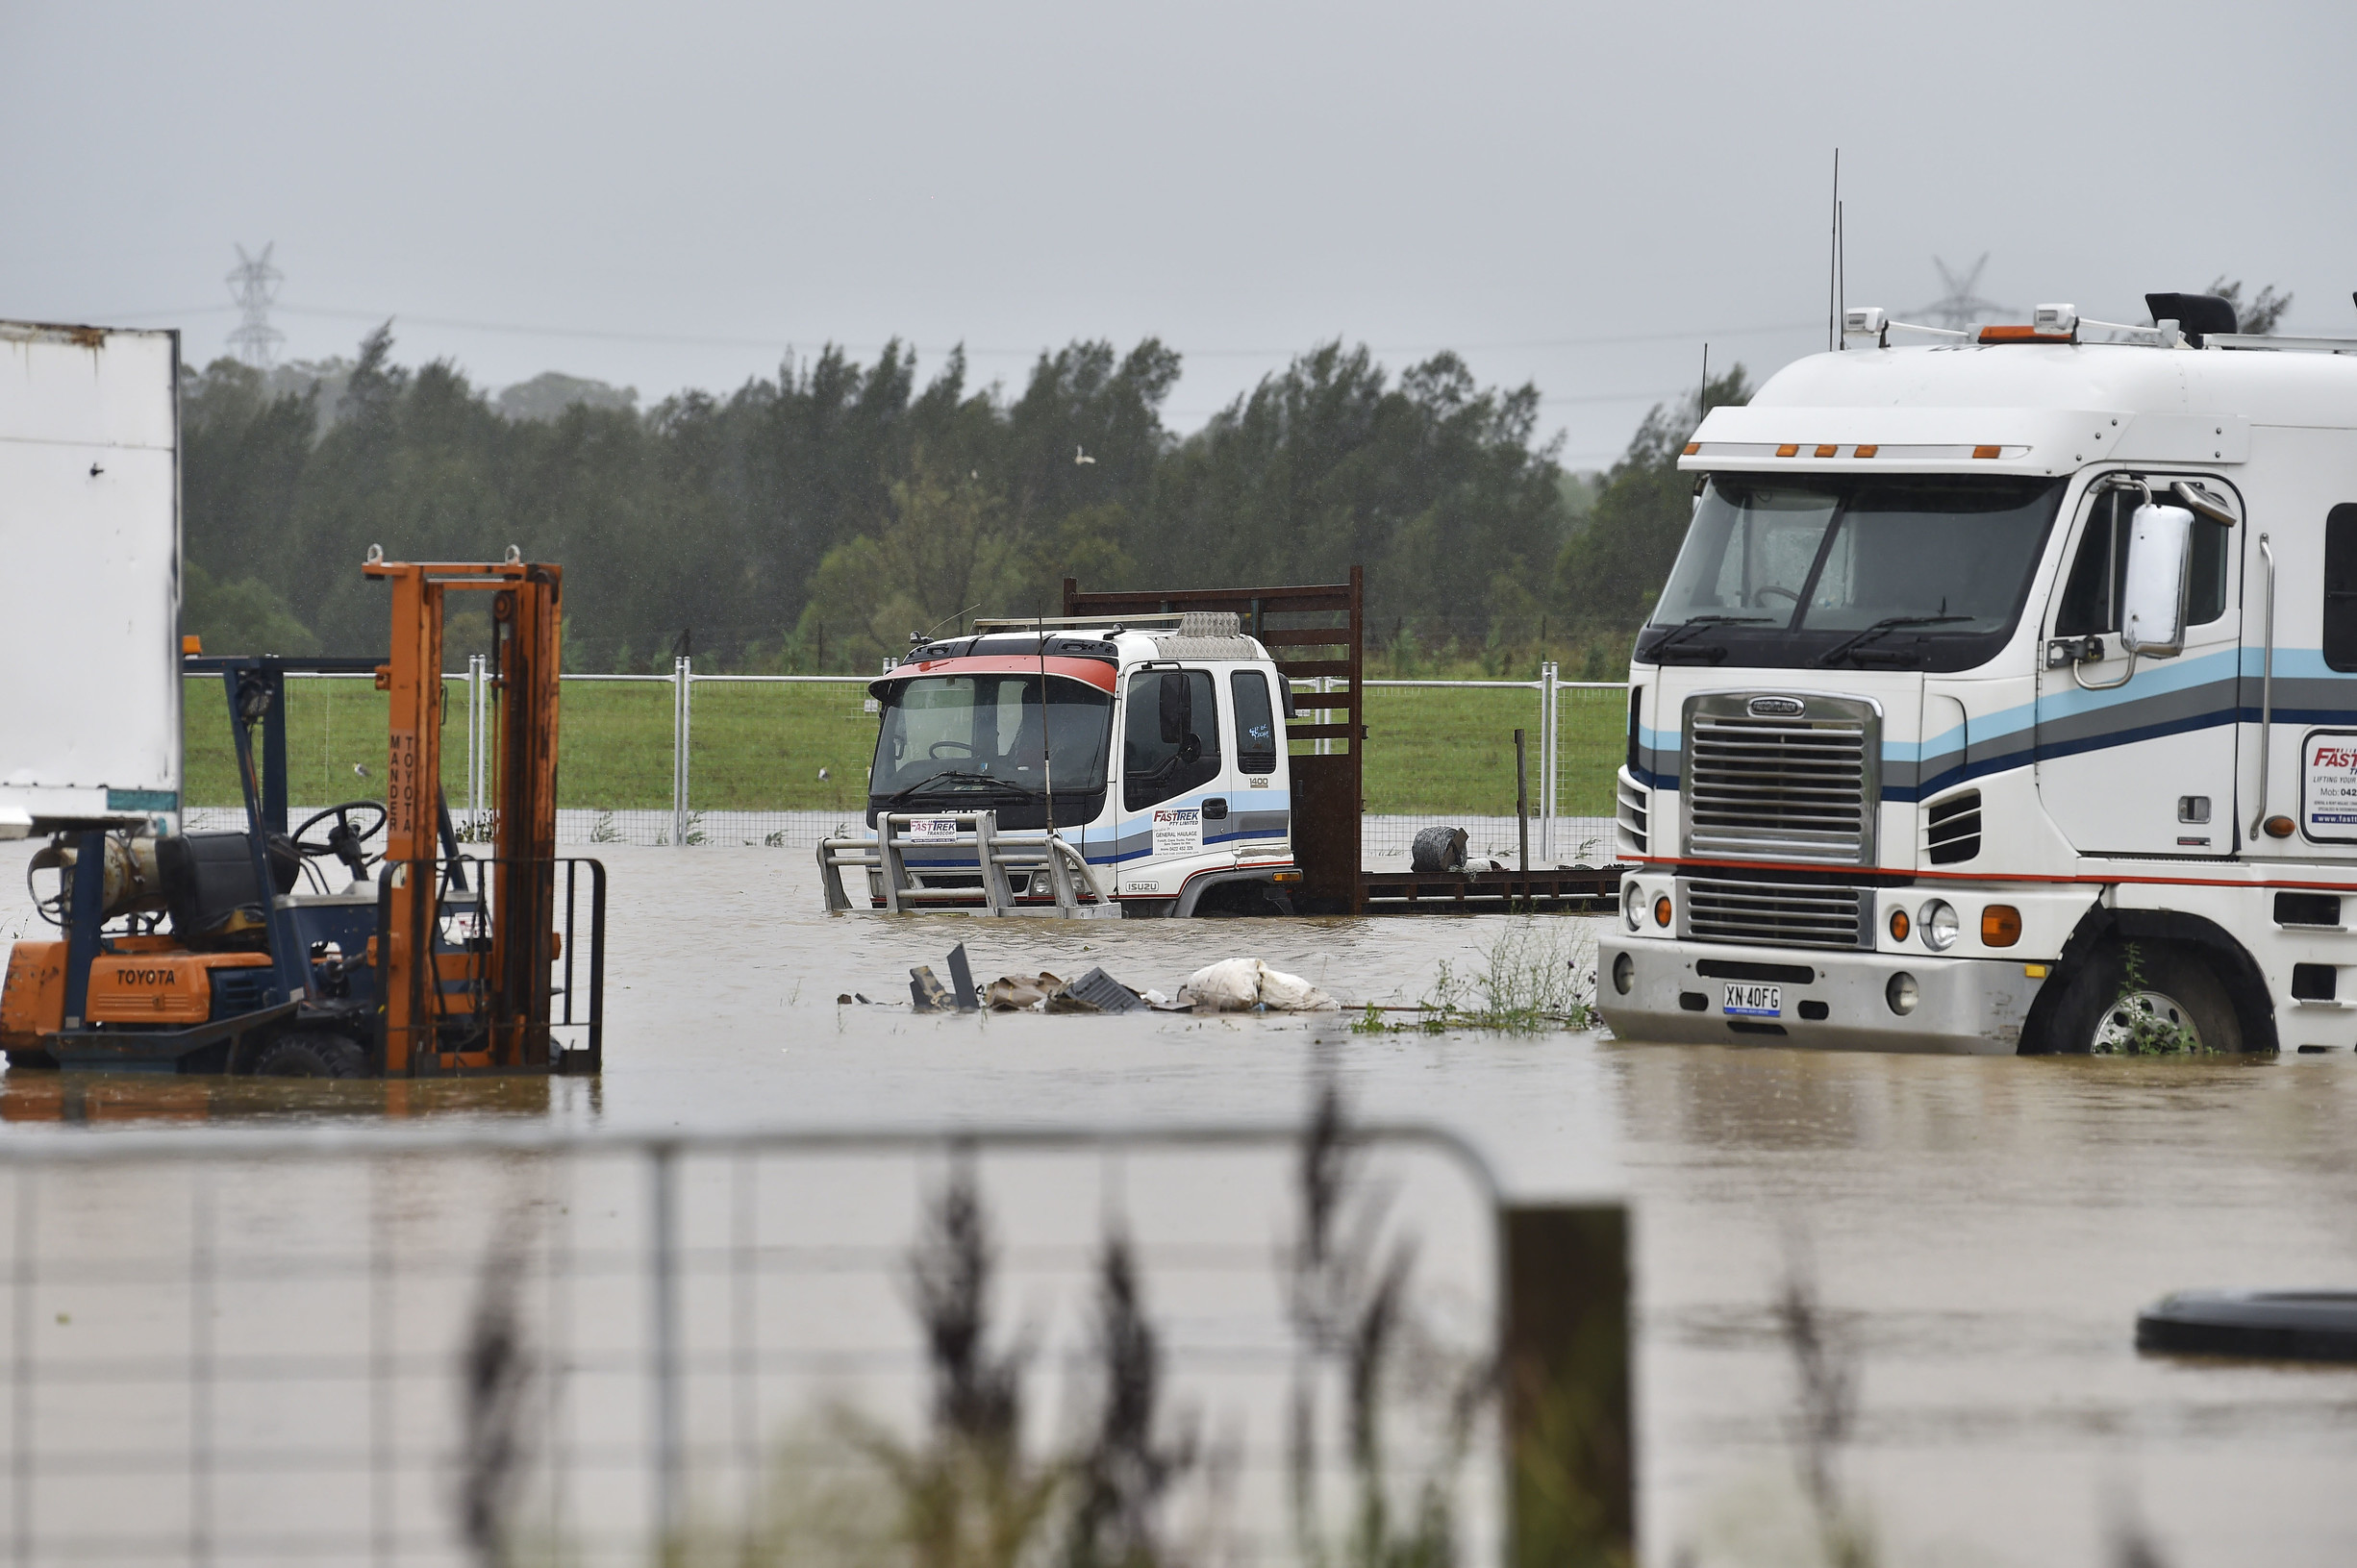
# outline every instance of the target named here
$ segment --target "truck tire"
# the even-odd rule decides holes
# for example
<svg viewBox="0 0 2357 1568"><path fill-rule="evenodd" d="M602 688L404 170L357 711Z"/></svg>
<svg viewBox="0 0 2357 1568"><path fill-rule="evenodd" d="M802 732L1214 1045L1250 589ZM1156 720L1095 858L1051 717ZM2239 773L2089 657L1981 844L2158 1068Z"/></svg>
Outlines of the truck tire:
<svg viewBox="0 0 2357 1568"><path fill-rule="evenodd" d="M345 1036L320 1031L300 1031L277 1036L262 1049L251 1071L257 1076L332 1078L346 1079L364 1076L365 1061L360 1046Z"/></svg>
<svg viewBox="0 0 2357 1568"><path fill-rule="evenodd" d="M2183 943L2162 941L2127 942L2115 937L2100 943L2069 980L2052 1022L2049 1048L2059 1053L2117 1055L2169 1054L2188 1047L2204 1052L2239 1053L2244 1050L2244 1030L2231 999L2210 963L2197 949ZM2131 948L2140 978L2130 980Z"/></svg>

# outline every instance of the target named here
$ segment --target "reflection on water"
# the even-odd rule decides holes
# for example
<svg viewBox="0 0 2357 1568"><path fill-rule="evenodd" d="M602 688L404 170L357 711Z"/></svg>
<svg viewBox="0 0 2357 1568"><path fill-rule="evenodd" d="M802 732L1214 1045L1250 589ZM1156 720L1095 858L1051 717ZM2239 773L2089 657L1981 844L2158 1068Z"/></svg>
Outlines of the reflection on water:
<svg viewBox="0 0 2357 1568"><path fill-rule="evenodd" d="M371 1081L240 1078L12 1070L0 1082L0 1123L78 1125L394 1122L439 1117L547 1118L556 1093L574 1091L596 1116L603 1086L594 1081L562 1081L537 1076L504 1076L464 1079Z"/></svg>
<svg viewBox="0 0 2357 1568"><path fill-rule="evenodd" d="M141 1119L211 1127L272 1120L505 1116L628 1128L1281 1121L1297 1114L1313 1061L1330 1060L1365 1117L1434 1121L1470 1134L1520 1195L1625 1193L1635 1209L1643 1536L1654 1564L1712 1539L1715 1518L1769 1482L1791 1492L1792 1371L1769 1309L1793 1237L1807 1238L1826 1309L1857 1332L1861 1390L1851 1488L1881 1522L1887 1560L2096 1564L2131 1502L2175 1565L2357 1561L2357 1511L2343 1500L2357 1447L2357 1369L2297 1371L2140 1357L2132 1347L2134 1311L2170 1288L2357 1285L2357 1053L2236 1061L1834 1056L1780 1048L1648 1046L1579 1036L1353 1035L1347 1018L915 1016L906 1007L908 969L965 941L977 977L1103 967L1128 983L1173 991L1195 966L1252 953L1350 1003L1416 1001L1444 962L1466 970L1507 926L1500 917L1399 917L1372 921L1090 922L821 915L810 858L794 851L603 848L613 872L607 1072L599 1087L576 1080L488 1079L394 1084L244 1083L11 1075L0 1086L0 1135L63 1135ZM0 846L0 899L21 884L19 846Z"/></svg>

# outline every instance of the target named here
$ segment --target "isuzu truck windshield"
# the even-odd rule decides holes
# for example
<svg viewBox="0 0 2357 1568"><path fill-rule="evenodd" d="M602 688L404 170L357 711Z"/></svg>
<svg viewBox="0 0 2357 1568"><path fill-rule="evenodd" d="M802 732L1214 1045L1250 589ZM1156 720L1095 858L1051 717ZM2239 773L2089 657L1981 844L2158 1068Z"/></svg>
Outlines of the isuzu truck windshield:
<svg viewBox="0 0 2357 1568"><path fill-rule="evenodd" d="M1043 713L1038 675L979 674L919 677L900 684L886 696L869 786L871 805L965 809L985 805L998 809L1005 826L1039 826L1044 822L1043 799L1048 779L1041 737L1052 742L1053 782L1060 816L1070 821L1082 799L1105 790L1111 719L1112 694L1079 681L1050 677L1050 700ZM1024 797L1041 801L1041 809L1009 810L1009 802L986 797Z"/></svg>
<svg viewBox="0 0 2357 1568"><path fill-rule="evenodd" d="M1708 481L1654 619L1640 638L1636 657L1652 663L1717 662L1791 668L1817 663L1955 670L1980 664L2004 643L2018 618L2064 488L2063 481L1968 476L1718 476Z"/></svg>

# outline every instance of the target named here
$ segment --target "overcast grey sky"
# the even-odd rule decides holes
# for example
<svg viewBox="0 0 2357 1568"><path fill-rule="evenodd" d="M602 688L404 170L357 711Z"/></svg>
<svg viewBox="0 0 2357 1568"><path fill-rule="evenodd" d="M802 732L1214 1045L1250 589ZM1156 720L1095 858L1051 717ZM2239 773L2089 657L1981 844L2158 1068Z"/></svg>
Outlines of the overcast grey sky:
<svg viewBox="0 0 2357 1568"><path fill-rule="evenodd" d="M487 386L555 368L663 393L772 374L785 348L913 340L928 373L962 339L979 378L1017 384L1041 345L1158 334L1187 357L1171 422L1188 429L1296 350L1335 334L1372 345L1394 369L1437 346L1459 347L1485 381L1537 383L1574 464L1608 461L1650 402L1693 383L1701 347L1762 371L1823 344L1830 149L1843 148L1850 302L1913 308L1940 292L1932 256L1962 265L1992 252L1981 292L2006 304L2071 300L2089 313L2139 320L2144 289L2199 288L2220 272L2296 290L2291 327L2357 333L2357 202L2352 202L2357 6L2342 4L1617 5L685 5L113 6L13 0L0 11L0 316L180 325L198 362L222 352L233 243L276 240L289 358L348 353L372 317L392 314L404 361L448 356Z"/></svg>

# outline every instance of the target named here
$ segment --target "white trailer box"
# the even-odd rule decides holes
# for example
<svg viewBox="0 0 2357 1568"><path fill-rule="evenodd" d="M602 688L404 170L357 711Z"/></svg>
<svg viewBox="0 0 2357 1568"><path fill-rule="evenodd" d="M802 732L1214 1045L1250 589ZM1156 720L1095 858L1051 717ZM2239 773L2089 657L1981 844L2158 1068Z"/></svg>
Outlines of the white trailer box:
<svg viewBox="0 0 2357 1568"><path fill-rule="evenodd" d="M84 824L142 825L169 832L180 806L178 334L0 322L0 837Z"/></svg>

